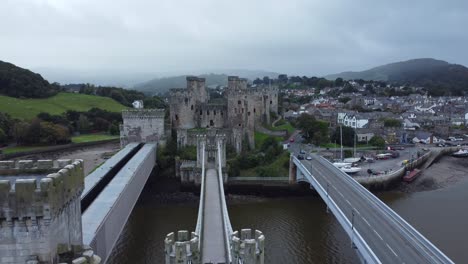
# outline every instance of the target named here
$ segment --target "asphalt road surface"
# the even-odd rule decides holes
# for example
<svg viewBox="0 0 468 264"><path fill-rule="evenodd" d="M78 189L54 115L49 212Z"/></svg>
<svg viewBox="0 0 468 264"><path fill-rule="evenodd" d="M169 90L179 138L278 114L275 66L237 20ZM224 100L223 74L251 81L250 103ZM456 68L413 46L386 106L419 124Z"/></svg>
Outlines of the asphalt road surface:
<svg viewBox="0 0 468 264"><path fill-rule="evenodd" d="M383 263L437 263L430 254L420 248L420 244L416 242L390 217L373 202L348 182L344 175L336 168L332 166L328 167L317 160L321 158L313 154L313 160L303 160L301 161L323 187L328 191L329 195L336 203L350 221L354 223L354 227L361 235L371 249Z"/></svg>

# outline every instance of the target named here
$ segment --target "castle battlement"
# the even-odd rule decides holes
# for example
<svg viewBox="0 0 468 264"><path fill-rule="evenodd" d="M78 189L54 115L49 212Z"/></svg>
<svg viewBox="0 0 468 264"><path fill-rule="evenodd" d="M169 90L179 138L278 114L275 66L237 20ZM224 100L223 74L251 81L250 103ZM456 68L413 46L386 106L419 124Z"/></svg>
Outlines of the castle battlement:
<svg viewBox="0 0 468 264"><path fill-rule="evenodd" d="M170 89L170 96L171 100L176 99L191 98L193 94L193 92L185 88L172 88L174 89Z"/></svg>
<svg viewBox="0 0 468 264"><path fill-rule="evenodd" d="M71 159L60 159L58 160L29 160L7 161L0 161L0 175L9 175L30 174L34 174L54 172L57 170L62 168L72 163Z"/></svg>
<svg viewBox="0 0 468 264"><path fill-rule="evenodd" d="M20 176L5 176L1 178L0 183L0 221L3 225L16 219L23 220L30 219L35 220L39 218L46 219L52 219L58 216L65 207L74 200L79 199L84 187L84 181L83 160L76 160L72 163L67 165L57 172L46 175L25 175L25 173ZM34 162L32 161L17 161L18 167L12 168L15 163L2 161L2 166L9 166L9 170L26 171L23 166L27 163L28 169L34 170L38 166L57 168L53 166L52 160ZM62 165L68 162L61 159Z"/></svg>
<svg viewBox="0 0 468 264"><path fill-rule="evenodd" d="M263 264L264 262L265 238L262 232L258 230L253 231L253 237L251 229L242 229L240 235L238 231L233 232L231 239L232 246L231 249L231 254L233 259L233 263Z"/></svg>
<svg viewBox="0 0 468 264"><path fill-rule="evenodd" d="M130 109L126 110L122 110L122 115L123 119L143 119L160 118L164 118L165 114L165 110L163 109Z"/></svg>

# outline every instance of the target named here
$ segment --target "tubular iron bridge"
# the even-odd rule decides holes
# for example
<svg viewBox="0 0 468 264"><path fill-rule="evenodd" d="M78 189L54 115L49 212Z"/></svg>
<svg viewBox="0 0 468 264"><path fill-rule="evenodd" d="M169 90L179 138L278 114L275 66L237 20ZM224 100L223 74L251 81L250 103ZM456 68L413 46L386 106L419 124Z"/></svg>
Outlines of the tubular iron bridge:
<svg viewBox="0 0 468 264"><path fill-rule="evenodd" d="M291 156L296 172L296 181L309 183L316 190L327 205L327 209L333 213L351 240L351 244L357 251L358 255L364 263L454 263L448 257L390 208L351 177L334 166L327 160L317 155L312 155L312 160L299 160L295 157Z"/></svg>

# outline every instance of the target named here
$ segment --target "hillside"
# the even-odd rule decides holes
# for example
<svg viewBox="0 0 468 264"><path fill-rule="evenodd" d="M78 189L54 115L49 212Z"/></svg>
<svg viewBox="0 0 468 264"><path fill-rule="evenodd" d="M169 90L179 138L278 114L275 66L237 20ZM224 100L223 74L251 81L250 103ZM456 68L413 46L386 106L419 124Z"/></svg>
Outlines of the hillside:
<svg viewBox="0 0 468 264"><path fill-rule="evenodd" d="M31 119L41 112L47 112L51 114L56 115L66 112L68 110L87 111L94 107L113 112L119 112L127 107L110 98L90 95L69 93L59 93L56 95L48 98L40 99L21 99L0 95L0 111L10 114L14 118L27 119Z"/></svg>
<svg viewBox="0 0 468 264"><path fill-rule="evenodd" d="M407 61L393 63L377 67L367 70L359 72L345 72L326 76L327 79L333 80L339 77L349 80L354 79L358 79L384 81L404 85L422 86L434 91L436 90L441 91L445 94L458 94L462 91L468 91L468 70L465 66L454 64L439 60L431 59L416 59Z"/></svg>
<svg viewBox="0 0 468 264"><path fill-rule="evenodd" d="M177 76L158 78L136 85L135 85L134 89L153 95L156 94L163 94L167 92L172 88L182 88L186 87L186 75ZM242 70L228 70L227 73L217 73L203 74L197 75L206 79L206 85L213 87L220 85L227 85L227 79L228 75L234 75L252 80L258 77L262 78L265 76L269 76L270 78L278 76L278 73L264 71Z"/></svg>
<svg viewBox="0 0 468 264"><path fill-rule="evenodd" d="M45 98L57 94L60 88L56 84L51 84L40 75L29 70L18 67L13 64L1 61L0 62L0 94L1 94L18 98L24 97L29 98Z"/></svg>

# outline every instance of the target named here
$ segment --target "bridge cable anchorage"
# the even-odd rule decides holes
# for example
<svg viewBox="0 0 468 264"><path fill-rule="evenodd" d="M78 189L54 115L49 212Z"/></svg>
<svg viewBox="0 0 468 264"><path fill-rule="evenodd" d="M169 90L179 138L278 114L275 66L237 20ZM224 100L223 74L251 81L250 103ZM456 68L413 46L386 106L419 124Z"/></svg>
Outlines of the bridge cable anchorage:
<svg viewBox="0 0 468 264"><path fill-rule="evenodd" d="M400 232L405 233L410 240L411 247L417 250L420 250L424 252L429 256L432 263L455 263L429 241L413 227L391 209L387 205L377 198L354 179L345 173L335 167L327 160L319 155L318 162L323 166L339 174L363 196L377 209L383 211L389 218L400 230Z"/></svg>

